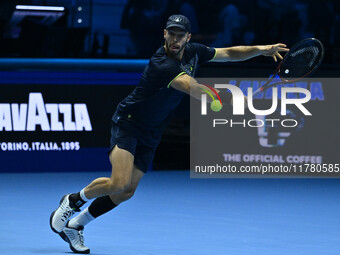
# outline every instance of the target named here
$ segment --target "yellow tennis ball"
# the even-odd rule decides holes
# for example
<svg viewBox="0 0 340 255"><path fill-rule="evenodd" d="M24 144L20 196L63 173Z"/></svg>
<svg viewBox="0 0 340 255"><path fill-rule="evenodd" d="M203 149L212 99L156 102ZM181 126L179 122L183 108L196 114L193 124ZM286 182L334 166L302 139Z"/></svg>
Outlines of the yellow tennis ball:
<svg viewBox="0 0 340 255"><path fill-rule="evenodd" d="M212 111L217 112L221 110L222 109L222 105L220 101L219 100L215 100L211 103L210 107Z"/></svg>

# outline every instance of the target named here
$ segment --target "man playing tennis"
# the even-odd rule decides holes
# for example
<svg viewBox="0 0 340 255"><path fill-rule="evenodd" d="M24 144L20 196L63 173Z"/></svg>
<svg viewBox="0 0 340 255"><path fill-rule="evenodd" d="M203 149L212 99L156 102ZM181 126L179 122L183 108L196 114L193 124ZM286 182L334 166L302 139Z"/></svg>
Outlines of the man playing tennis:
<svg viewBox="0 0 340 255"><path fill-rule="evenodd" d="M138 85L130 95L120 102L112 118L112 125L109 157L112 167L112 173L110 178L103 177L96 179L78 193L64 195L58 208L51 214L50 223L52 230L60 235L64 240L68 242L72 251L76 253L89 253L90 249L84 245L83 232L84 226L94 219L114 208L132 197L140 181L153 159L156 148L160 142L162 133L166 126L170 117L186 93L198 99L204 91L200 88L207 88L203 85L198 83L194 78L198 63L206 61L240 61L261 55L273 57L275 61L282 56L278 53L288 51L285 44L280 44L261 46L241 46L215 49L196 43L189 43L191 37L190 30L190 22L184 15L171 15L168 20L164 32L165 43L151 58L143 73ZM92 203L77 216L69 220L74 213L89 200L96 198Z"/></svg>

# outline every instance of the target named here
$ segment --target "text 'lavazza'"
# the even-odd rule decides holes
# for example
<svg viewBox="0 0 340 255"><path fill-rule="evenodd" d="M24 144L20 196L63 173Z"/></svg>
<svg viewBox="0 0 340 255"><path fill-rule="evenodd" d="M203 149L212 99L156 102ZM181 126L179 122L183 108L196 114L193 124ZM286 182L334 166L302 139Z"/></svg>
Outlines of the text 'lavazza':
<svg viewBox="0 0 340 255"><path fill-rule="evenodd" d="M41 93L30 93L29 96L28 104L22 103L21 104L15 103L10 104L8 103L0 103L0 131L35 131L38 125L40 126L42 131L92 131L92 126L86 104L82 103L71 104L67 103L56 104L56 103L45 104Z"/></svg>

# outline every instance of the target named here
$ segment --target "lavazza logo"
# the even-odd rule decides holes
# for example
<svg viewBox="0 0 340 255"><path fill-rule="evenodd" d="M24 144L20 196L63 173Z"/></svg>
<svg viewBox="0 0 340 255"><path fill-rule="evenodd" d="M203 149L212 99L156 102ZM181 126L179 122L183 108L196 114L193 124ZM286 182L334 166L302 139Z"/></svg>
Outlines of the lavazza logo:
<svg viewBox="0 0 340 255"><path fill-rule="evenodd" d="M42 131L92 131L92 126L86 104L82 103L71 104L67 103L56 104L54 103L49 103L45 104L41 93L29 93L28 104L24 103L19 104L17 103L0 103L0 131L36 131L37 126L40 126Z"/></svg>
<svg viewBox="0 0 340 255"><path fill-rule="evenodd" d="M283 116L287 116L287 105L294 105L306 116L310 116L312 115L303 104L309 102L311 98L311 92L305 88L295 87L281 87L281 99L280 114ZM297 120L287 118L283 119L258 118L247 120L246 119L235 121L232 119L213 119L213 127L221 125L227 125L231 127L238 126L259 128L265 126L273 127L279 125L283 127L297 127L299 124ZM236 86L228 84L216 84L213 86L217 89L229 89L232 94L233 100L233 115L245 115L246 102L245 97L241 89ZM250 86L248 89L247 104L249 111L257 116L265 116L274 113L278 107L278 89L273 87L272 96L272 104L270 108L265 110L260 110L255 108L253 102L253 90ZM207 107L208 103L206 94L201 94L201 115L207 115ZM304 98L290 98L286 95L290 93L299 93L304 94ZM220 112L220 109L216 110Z"/></svg>

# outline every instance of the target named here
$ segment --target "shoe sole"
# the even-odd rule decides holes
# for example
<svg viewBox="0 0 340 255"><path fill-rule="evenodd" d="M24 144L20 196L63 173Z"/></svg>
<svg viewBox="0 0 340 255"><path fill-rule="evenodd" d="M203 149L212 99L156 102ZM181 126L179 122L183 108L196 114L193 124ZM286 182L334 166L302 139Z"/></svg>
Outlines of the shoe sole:
<svg viewBox="0 0 340 255"><path fill-rule="evenodd" d="M56 209L56 210L51 213L50 218L50 227L52 230L54 232L58 234L59 234L63 231L58 232L57 230L53 228L52 224L52 220L54 215L56 211L59 207ZM59 205L60 207L60 205L66 196L69 195L69 194L65 195L61 198Z"/></svg>
<svg viewBox="0 0 340 255"><path fill-rule="evenodd" d="M88 254L90 253L90 249L83 251L79 251L74 248L71 244L71 243L65 233L63 231L59 233L60 237L66 242L69 243L69 246L71 250L75 253L84 254Z"/></svg>

